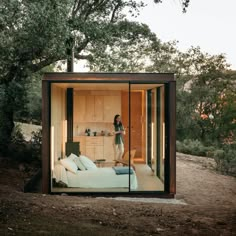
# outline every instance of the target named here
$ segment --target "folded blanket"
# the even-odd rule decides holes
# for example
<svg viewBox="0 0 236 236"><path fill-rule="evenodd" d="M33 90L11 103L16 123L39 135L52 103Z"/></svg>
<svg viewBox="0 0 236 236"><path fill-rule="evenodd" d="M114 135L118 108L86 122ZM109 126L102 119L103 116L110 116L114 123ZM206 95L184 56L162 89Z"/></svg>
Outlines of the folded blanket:
<svg viewBox="0 0 236 236"><path fill-rule="evenodd" d="M116 173L117 175L126 174L133 174L134 173L133 169L125 166L126 167L114 166L116 167L112 167Z"/></svg>

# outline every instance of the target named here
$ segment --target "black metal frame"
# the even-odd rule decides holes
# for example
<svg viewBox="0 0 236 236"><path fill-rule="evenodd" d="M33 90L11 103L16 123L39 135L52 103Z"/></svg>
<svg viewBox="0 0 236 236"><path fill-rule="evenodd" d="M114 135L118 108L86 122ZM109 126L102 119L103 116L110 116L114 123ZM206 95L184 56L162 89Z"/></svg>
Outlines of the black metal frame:
<svg viewBox="0 0 236 236"><path fill-rule="evenodd" d="M50 184L51 177L50 164L50 122L51 114L50 109L51 99L51 83L123 83L136 84L149 84L153 83L165 85L165 110L166 132L166 143L165 172L164 191L132 191L119 193L109 192L90 192L86 193L76 192L69 194L93 195L128 196L144 196L173 197L176 192L176 170L175 137L175 106L176 102L175 93L175 83L174 74L144 73L46 73L42 82L43 86L42 85L43 104L42 108L43 136L42 161L42 192L52 194ZM131 116L129 107L129 116ZM172 115L170 115L170 110L172 111Z"/></svg>

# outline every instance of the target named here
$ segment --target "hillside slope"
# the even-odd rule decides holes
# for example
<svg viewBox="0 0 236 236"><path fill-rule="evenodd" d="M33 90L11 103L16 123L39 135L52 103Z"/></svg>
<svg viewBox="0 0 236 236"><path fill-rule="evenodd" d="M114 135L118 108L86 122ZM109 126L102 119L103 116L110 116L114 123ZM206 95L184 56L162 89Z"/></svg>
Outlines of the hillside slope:
<svg viewBox="0 0 236 236"><path fill-rule="evenodd" d="M17 165L8 159L0 157L0 235L7 235L113 235L180 235L235 235L236 231L236 182L235 178L218 174L212 168L214 160L202 157L198 157L177 153L177 190L176 199L180 199L186 202L187 205L151 203L146 201L140 202L123 201L110 198L98 198L61 195L46 195L39 193L23 193L23 174Z"/></svg>

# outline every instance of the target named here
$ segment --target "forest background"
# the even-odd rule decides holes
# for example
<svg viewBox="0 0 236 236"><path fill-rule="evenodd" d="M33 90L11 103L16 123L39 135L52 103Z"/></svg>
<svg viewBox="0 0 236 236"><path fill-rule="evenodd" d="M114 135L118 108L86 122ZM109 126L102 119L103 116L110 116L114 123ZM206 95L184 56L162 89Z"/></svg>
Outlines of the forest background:
<svg viewBox="0 0 236 236"><path fill-rule="evenodd" d="M41 164L41 129L33 133L31 140L25 140L20 127L15 122L41 124L41 80L44 72L68 70L72 65L72 60L76 63L83 61L90 72L138 72L175 73L177 85L177 151L183 153L211 157L216 160L216 169L222 173L236 176L236 72L231 69L224 54L212 55L202 52L200 48L193 46L183 53L178 49L176 41L162 42L155 33L151 31L148 25L136 21L136 18L145 6L145 2L129 0L90 0L63 0L59 1L51 0L11 0L13 1L3 0L0 9L0 128L0 156L8 156L20 162L34 163ZM182 11L186 11L190 1L182 1Z"/></svg>

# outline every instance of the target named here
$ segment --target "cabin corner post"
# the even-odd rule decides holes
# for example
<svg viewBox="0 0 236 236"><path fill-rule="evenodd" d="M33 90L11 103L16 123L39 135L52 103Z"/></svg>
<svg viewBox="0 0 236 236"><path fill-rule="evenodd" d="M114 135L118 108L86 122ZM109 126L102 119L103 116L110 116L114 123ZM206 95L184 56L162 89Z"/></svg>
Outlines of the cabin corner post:
<svg viewBox="0 0 236 236"><path fill-rule="evenodd" d="M176 85L175 81L169 81L169 82L165 84L165 177L164 188L166 193L170 196L174 197L174 196L176 192Z"/></svg>
<svg viewBox="0 0 236 236"><path fill-rule="evenodd" d="M49 113L50 107L50 86L49 82L45 81L42 81L42 193L46 193L45 194L49 193L49 189L50 169L50 111Z"/></svg>
<svg viewBox="0 0 236 236"><path fill-rule="evenodd" d="M169 182L170 180L169 189L169 193L174 195L175 193L176 195L176 81L173 81L169 82L169 117L170 115L169 120L169 172L170 170L169 177Z"/></svg>

